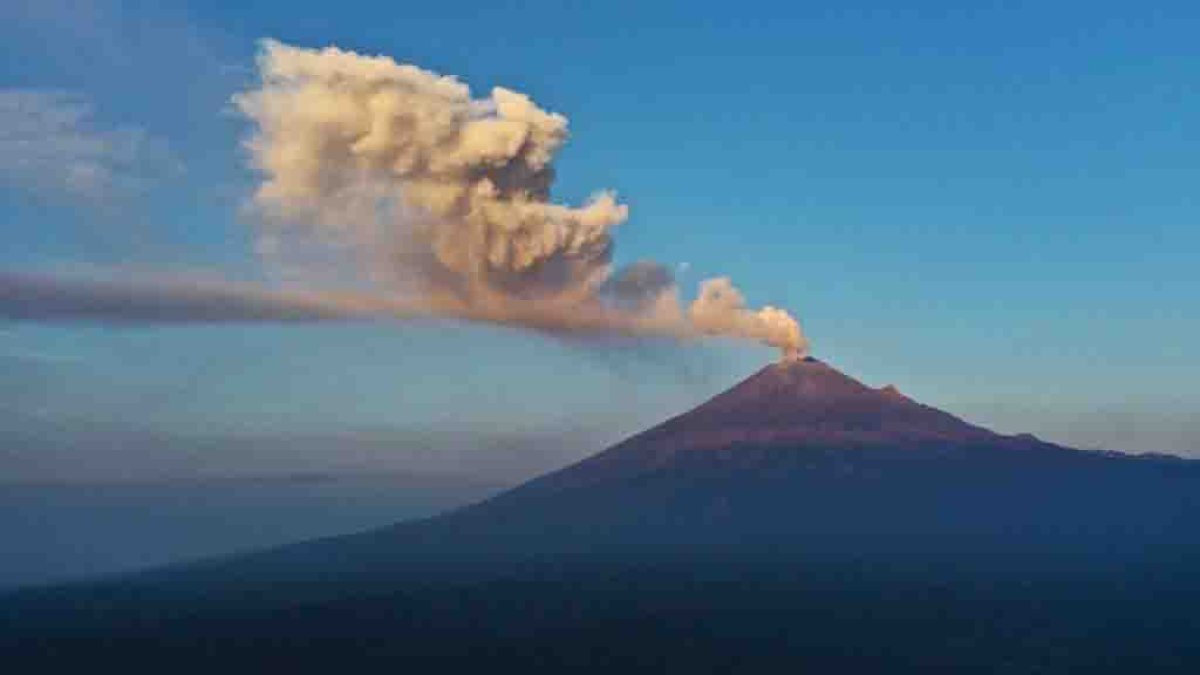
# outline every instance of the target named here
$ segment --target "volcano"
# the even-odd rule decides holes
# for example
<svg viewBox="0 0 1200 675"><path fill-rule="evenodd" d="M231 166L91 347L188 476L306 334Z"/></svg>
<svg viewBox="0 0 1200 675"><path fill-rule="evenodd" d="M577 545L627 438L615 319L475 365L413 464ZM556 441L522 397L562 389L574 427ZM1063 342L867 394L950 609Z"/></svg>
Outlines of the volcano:
<svg viewBox="0 0 1200 675"><path fill-rule="evenodd" d="M1077 450L1023 435L1000 435L908 398L893 387L870 388L815 358L774 363L703 404L606 450L480 503L429 519L227 559L206 561L95 583L27 591L0 600L0 648L41 665L97 655L126 660L202 653L216 664L309 667L387 659L428 668L512 666L534 671L731 670L811 667L836 672L927 672L932 668L987 671L1195 672L1200 659L1196 605L1200 598L1200 462Z"/></svg>
<svg viewBox="0 0 1200 675"><path fill-rule="evenodd" d="M909 399L892 386L874 390L813 357L775 362L696 408L632 438L563 472L558 479L588 481L615 470L619 473L697 459L685 453L708 452L729 460L735 448L822 449L904 448L917 449L952 445L1023 444L1029 437L1006 438Z"/></svg>
<svg viewBox="0 0 1200 675"><path fill-rule="evenodd" d="M828 446L899 445L917 445L932 442L971 442L996 439L996 435L938 410L912 401L892 386L872 389L818 360L810 357L802 360L787 360L769 365L744 381L693 410L654 429L641 438L680 450L721 447L738 444L820 444Z"/></svg>

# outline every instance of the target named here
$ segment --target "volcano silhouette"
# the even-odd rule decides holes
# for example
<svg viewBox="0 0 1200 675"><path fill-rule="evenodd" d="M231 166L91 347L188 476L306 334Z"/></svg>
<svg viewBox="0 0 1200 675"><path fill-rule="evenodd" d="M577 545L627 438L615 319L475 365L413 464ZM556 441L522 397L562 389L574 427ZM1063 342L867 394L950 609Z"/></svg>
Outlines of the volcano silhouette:
<svg viewBox="0 0 1200 675"><path fill-rule="evenodd" d="M927 672L931 667L985 671L1199 672L1200 528L1200 464L1185 460L1070 449L1025 435L1003 436L907 398L893 387L870 388L816 359L776 362L699 406L586 459L477 504L433 518L231 558L184 565L104 582L28 591L0 600L0 647L39 663L101 653L124 659L203 652L217 665L254 663L288 667L354 663L365 655L440 669L512 666L549 672L687 669L698 672L807 667L834 672Z"/></svg>

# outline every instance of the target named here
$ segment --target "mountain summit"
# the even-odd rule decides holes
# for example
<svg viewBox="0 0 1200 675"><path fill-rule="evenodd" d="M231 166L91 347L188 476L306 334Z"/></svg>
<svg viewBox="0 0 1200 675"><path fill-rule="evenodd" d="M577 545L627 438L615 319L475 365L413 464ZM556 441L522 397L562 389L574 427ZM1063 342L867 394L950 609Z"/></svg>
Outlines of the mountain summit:
<svg viewBox="0 0 1200 675"><path fill-rule="evenodd" d="M908 445L933 442L975 442L998 439L997 435L985 429L971 425L949 414L913 401L891 386L874 390L819 360L810 357L802 360L786 360L768 365L750 377L691 411L673 419L646 435L661 440L668 440L679 447L717 447L733 442L782 443L817 442L829 445Z"/></svg>
<svg viewBox="0 0 1200 675"><path fill-rule="evenodd" d="M950 414L912 400L890 385L875 390L814 357L801 359L788 359L767 365L743 381L694 408L575 465L533 482L533 485L593 483L598 480L613 480L670 464L708 462L726 465L730 471L752 464L764 465L795 458L804 451L836 451L879 450L926 455L970 448L1028 448L1031 444L1044 445L1029 436L1005 436L966 422ZM848 461L853 455L843 455L839 461Z"/></svg>

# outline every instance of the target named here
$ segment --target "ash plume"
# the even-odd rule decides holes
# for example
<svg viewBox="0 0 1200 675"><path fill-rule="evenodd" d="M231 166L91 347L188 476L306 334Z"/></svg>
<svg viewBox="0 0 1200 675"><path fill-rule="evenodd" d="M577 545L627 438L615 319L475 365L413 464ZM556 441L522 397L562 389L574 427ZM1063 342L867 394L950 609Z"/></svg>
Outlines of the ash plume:
<svg viewBox="0 0 1200 675"><path fill-rule="evenodd" d="M806 341L796 320L784 310L769 305L757 310L747 309L742 295L726 276L702 281L699 295L689 308L689 319L694 327L705 334L730 336L756 340L780 348L785 358L796 359L805 355Z"/></svg>
<svg viewBox="0 0 1200 675"><path fill-rule="evenodd" d="M697 300L685 309L675 282L666 268L650 261L613 269L613 230L627 219L628 209L611 191L599 191L579 207L552 202L553 159L567 138L567 118L540 108L526 95L499 86L479 99L460 81L380 56L367 56L335 48L305 49L269 40L261 43L258 86L234 97L234 104L254 125L246 146L263 179L253 198L260 226L260 250L269 260L296 270L287 251L315 244L351 254L356 273L376 292L399 298L429 314L495 322L551 332L676 336L719 335L756 340L797 355L808 346L796 320L779 308L750 309L726 277L704 281Z"/></svg>
<svg viewBox="0 0 1200 675"><path fill-rule="evenodd" d="M0 273L0 319L15 321L98 321L108 323L192 323L330 321L377 316L400 316L404 310L397 306L386 307L377 299L339 294L273 290L254 285L209 280L121 275L61 277L24 273Z"/></svg>
<svg viewBox="0 0 1200 675"><path fill-rule="evenodd" d="M233 97L233 104L253 125L245 147L262 178L252 202L260 255L282 282L269 286L203 279L176 274L63 277L0 272L0 321L184 322L349 320L442 317L500 324L558 335L595 336L731 337L765 342L789 356L805 354L808 343L794 318L779 308L751 309L727 277L702 281L697 298L686 307L669 268L649 260L618 268L613 265L614 230L628 218L628 208L610 191L599 191L579 207L552 201L553 159L567 139L567 118L540 108L526 95L500 87L477 99L462 82L381 56L366 56L334 48L304 49L269 40L261 43L256 86Z"/></svg>

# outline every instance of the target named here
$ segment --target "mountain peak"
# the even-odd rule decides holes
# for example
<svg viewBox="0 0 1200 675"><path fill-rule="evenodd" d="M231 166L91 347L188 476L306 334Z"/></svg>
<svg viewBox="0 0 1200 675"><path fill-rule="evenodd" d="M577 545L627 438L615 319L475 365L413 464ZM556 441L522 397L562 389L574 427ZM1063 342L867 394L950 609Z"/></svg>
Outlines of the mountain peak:
<svg viewBox="0 0 1200 675"><path fill-rule="evenodd" d="M785 396L790 398L819 399L838 398L864 394L871 391L868 387L814 357L780 361L766 366L726 392L717 396L713 401L735 393L739 396Z"/></svg>
<svg viewBox="0 0 1200 675"><path fill-rule="evenodd" d="M866 404L889 405L897 398L907 400L892 385L879 390L871 388L816 358L809 357L802 359L780 361L766 366L728 390L718 395L693 412L738 411L746 413L798 413L802 419L818 408L828 413L842 411L849 407Z"/></svg>
<svg viewBox="0 0 1200 675"><path fill-rule="evenodd" d="M873 389L820 360L811 357L786 359L769 365L697 407L583 461L534 482L554 489L636 474L651 468L658 469L699 455L727 458L739 467L762 456L751 449L803 450L854 450L876 448L915 452L952 446L1013 446L1014 440L970 424L950 414L910 399L893 386Z"/></svg>
<svg viewBox="0 0 1200 675"><path fill-rule="evenodd" d="M998 438L992 432L972 425L952 415L914 401L891 385L875 390L818 359L809 357L801 359L789 359L767 365L746 379L699 406L642 435L642 440L652 440L656 445L669 443L679 449L717 447L740 443L795 444L819 444L826 447L882 445L905 446L938 442L968 442Z"/></svg>

